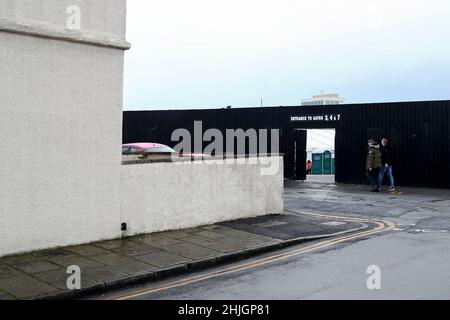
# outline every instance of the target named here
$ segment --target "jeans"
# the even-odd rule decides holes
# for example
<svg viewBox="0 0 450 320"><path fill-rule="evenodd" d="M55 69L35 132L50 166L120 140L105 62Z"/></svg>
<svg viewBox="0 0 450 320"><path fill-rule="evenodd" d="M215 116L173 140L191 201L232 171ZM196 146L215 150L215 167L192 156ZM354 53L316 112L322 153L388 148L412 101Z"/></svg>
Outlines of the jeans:
<svg viewBox="0 0 450 320"><path fill-rule="evenodd" d="M393 189L395 185L394 182L394 180L392 172L392 166L383 166L380 171L379 175L379 179L378 183L381 187L383 181L384 175L387 171L387 174L389 178L390 184L390 188Z"/></svg>

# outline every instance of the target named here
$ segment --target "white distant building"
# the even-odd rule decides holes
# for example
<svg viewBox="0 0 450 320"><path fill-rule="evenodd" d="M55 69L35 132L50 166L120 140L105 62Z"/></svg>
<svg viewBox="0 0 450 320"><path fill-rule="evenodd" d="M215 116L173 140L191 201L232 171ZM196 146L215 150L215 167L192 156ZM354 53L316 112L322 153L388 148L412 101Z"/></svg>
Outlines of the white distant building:
<svg viewBox="0 0 450 320"><path fill-rule="evenodd" d="M301 103L302 106L311 106L330 105L343 104L345 100L337 94L333 93L325 93L322 91L320 95L316 95L311 98L302 100Z"/></svg>

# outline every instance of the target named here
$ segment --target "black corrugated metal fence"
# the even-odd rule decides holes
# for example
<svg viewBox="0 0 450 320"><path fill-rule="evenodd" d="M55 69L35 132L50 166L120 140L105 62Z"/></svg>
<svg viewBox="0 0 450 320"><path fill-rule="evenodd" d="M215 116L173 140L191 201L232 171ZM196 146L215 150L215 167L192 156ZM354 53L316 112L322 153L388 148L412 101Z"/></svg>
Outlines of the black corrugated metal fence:
<svg viewBox="0 0 450 320"><path fill-rule="evenodd" d="M123 121L123 143L145 141L158 142L173 146L176 142L171 141L172 132L178 128L185 128L193 135L194 121L202 121L202 131L212 128L220 129L225 137L225 129L280 129L280 153L284 153L285 177L294 178L295 129L311 129L334 128L336 132L335 150L336 182L343 183L365 183L365 161L367 140L371 138L380 141L383 136L389 138L394 155L394 175L398 186L420 186L450 188L450 101L431 101L429 102L415 102L337 105L320 106L243 108L194 110L140 111L125 111ZM211 142L204 142L204 147Z"/></svg>

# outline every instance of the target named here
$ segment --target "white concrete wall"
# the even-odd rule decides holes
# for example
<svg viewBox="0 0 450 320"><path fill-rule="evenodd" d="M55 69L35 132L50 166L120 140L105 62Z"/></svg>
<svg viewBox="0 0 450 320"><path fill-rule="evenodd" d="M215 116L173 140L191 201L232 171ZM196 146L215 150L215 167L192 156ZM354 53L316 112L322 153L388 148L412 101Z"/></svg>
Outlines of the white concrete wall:
<svg viewBox="0 0 450 320"><path fill-rule="evenodd" d="M217 160L208 160L203 163L199 162L169 163L152 163L123 165L121 179L121 205L122 221L128 223L128 235L186 228L241 218L283 213L283 162L281 157L270 157L263 160L269 163L248 164L248 159L226 160L225 164ZM277 170L270 170L269 175L262 174L269 165Z"/></svg>
<svg viewBox="0 0 450 320"><path fill-rule="evenodd" d="M120 236L120 189L123 64L124 50L108 44L107 38L116 44L123 42L125 47L125 0L0 0L0 215L0 256L25 251L86 242ZM82 18L81 31L66 30L66 7L76 3L81 7ZM68 40L62 40L54 35L62 35ZM83 39L89 39L89 45Z"/></svg>

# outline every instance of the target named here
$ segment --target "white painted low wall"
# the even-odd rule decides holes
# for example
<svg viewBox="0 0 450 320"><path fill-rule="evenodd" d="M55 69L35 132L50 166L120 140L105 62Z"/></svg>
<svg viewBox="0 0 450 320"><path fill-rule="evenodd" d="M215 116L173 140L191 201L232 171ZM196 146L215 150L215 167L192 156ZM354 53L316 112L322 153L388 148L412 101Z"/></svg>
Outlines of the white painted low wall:
<svg viewBox="0 0 450 320"><path fill-rule="evenodd" d="M0 256L30 251L91 242L145 233L180 229L249 217L283 213L283 157L273 156L261 158L197 161L145 163L122 165L118 176L120 180L113 177L111 185L103 190L110 193L110 198L100 198L94 186L95 182L80 172L79 186L87 184L81 177L85 176L92 189L88 192L74 192L75 186L61 184L67 192L62 199L51 199L58 192L48 189L56 183L52 179L47 186L41 185L42 192L34 191L36 196L47 199L41 205L47 209L33 216L25 206L29 204L26 200L16 202L16 207L24 210L15 214L3 215L2 220L6 219L6 223L2 225L0 236ZM92 162L91 174L102 171L100 162ZM126 223L128 228L126 232L120 231L121 223ZM32 183L31 190L40 190L36 185ZM74 201L80 201L77 206L72 205ZM117 171L110 171L111 175L115 175ZM63 200L67 202L65 206L61 204ZM92 202L99 204L93 207Z"/></svg>
<svg viewBox="0 0 450 320"><path fill-rule="evenodd" d="M249 159L210 160L178 163L151 163L123 165L121 179L121 207L122 221L127 223L129 235L193 227L241 218L252 217L269 214L278 214L283 212L283 164L282 157L259 158L266 163L249 164ZM256 162L255 157L251 161Z"/></svg>

